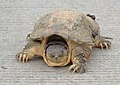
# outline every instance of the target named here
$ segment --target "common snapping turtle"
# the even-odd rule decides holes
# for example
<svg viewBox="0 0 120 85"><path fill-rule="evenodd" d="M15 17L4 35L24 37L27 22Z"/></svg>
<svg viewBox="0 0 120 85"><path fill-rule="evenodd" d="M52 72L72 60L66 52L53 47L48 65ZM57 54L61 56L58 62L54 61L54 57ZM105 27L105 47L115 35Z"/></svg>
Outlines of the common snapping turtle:
<svg viewBox="0 0 120 85"><path fill-rule="evenodd" d="M85 67L86 63L90 56L92 52L92 48L95 47L104 49L103 48L109 49L111 45L111 42L105 39L112 39L108 37L104 37L100 35L100 29L98 25L95 20L95 16L88 14L83 14L80 12L72 11L68 10L64 11L58 10L60 11L55 11L45 15L39 19L35 25L34 29L32 33L28 34L27 38L29 41L28 43L23 50L23 51L17 54L16 57L19 61L26 62L31 59L35 57L35 56L39 56L43 57L44 61L50 66L64 66L70 63L72 64L69 68L68 70L70 71L77 72L84 73L85 71Z"/></svg>

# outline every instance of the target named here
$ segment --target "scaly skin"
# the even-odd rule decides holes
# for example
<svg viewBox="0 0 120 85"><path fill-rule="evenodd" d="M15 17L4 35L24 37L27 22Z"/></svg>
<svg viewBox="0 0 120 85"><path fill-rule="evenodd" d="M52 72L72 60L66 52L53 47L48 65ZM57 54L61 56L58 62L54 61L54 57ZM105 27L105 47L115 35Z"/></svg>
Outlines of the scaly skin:
<svg viewBox="0 0 120 85"><path fill-rule="evenodd" d="M90 57L92 50L91 46L77 46L79 47L75 47L72 52L72 57L71 61L72 59L72 64L69 68L68 71L74 70L73 71L73 73L77 72L84 73L86 72L86 68L85 70L87 59Z"/></svg>
<svg viewBox="0 0 120 85"><path fill-rule="evenodd" d="M41 48L41 44L37 42L32 42L32 41L28 43L25 47L22 52L18 53L16 56L17 60L22 62L26 62L31 59L35 57L36 56L42 56L42 50L39 48Z"/></svg>
<svg viewBox="0 0 120 85"><path fill-rule="evenodd" d="M110 49L111 45L111 42L105 39L112 39L112 38L100 36L98 36L95 42L95 47L103 49L106 48L106 49Z"/></svg>

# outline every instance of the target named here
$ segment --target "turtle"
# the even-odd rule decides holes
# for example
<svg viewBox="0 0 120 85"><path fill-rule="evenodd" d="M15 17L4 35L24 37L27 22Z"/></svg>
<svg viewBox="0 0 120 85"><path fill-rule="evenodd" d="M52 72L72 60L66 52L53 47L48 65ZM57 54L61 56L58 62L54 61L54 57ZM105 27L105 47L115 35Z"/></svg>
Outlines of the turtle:
<svg viewBox="0 0 120 85"><path fill-rule="evenodd" d="M95 19L96 19L94 15L86 14L83 13L79 11L71 10L56 10L58 11L53 11L46 14L41 17L40 18L37 22L34 27L34 30L30 33L27 36L28 43L25 46L22 51L16 54L16 57L18 61L22 62L26 62L32 59L36 56L38 57L42 57L45 62L48 66L55 67L59 67L69 65L68 71L72 71L72 73L78 72L80 73L84 73L86 72L86 68L87 62L89 59L92 53L93 48L108 49L112 48L111 47L111 42L112 41L108 40L113 38L101 36L100 33L100 28L98 24Z"/></svg>

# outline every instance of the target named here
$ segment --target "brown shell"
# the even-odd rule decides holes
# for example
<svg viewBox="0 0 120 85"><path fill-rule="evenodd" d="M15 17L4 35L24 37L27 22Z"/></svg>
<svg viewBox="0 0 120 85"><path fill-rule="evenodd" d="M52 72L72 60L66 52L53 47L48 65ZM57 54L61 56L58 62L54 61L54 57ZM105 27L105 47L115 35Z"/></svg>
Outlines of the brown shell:
<svg viewBox="0 0 120 85"><path fill-rule="evenodd" d="M68 11L64 11L58 10L60 11L55 11L45 15L39 19L35 25L33 32L29 35L29 38L33 40L40 40L44 37L45 38L51 35L56 34L61 36L66 39L70 39L78 43L78 44L85 43L89 43L93 42L93 39L92 34L94 30L95 32L99 33L99 28L96 22L96 21L85 15L79 12L67 10Z"/></svg>

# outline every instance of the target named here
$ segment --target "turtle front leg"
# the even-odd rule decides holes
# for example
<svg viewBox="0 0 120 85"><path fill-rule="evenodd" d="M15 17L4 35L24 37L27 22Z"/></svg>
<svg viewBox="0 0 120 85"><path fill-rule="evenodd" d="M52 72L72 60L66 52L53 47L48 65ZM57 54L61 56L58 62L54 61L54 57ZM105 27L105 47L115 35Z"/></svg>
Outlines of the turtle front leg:
<svg viewBox="0 0 120 85"><path fill-rule="evenodd" d="M74 70L73 71L73 73L78 72L82 73L81 74L86 72L86 64L87 60L91 54L92 48L90 47L75 47L72 52L72 57L71 62L72 60L72 64L69 68L68 71Z"/></svg>
<svg viewBox="0 0 120 85"><path fill-rule="evenodd" d="M108 49L111 47L111 42L105 39L113 39L108 37L99 36L98 38L97 36L95 43L95 47L103 49L105 48Z"/></svg>
<svg viewBox="0 0 120 85"><path fill-rule="evenodd" d="M68 71L74 70L73 71L73 73L77 72L84 73L86 72L85 65L86 67L86 60L88 59L85 58L83 53L81 53L81 54L73 58L72 63L73 64L69 67Z"/></svg>
<svg viewBox="0 0 120 85"><path fill-rule="evenodd" d="M40 43L36 42L29 42L25 47L22 52L20 52L16 55L16 59L19 61L23 62L27 62L29 60L33 58L37 55L37 56L41 56L42 54L41 48L40 45L41 47Z"/></svg>

